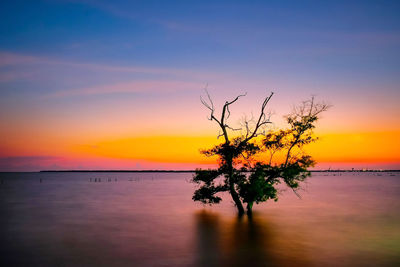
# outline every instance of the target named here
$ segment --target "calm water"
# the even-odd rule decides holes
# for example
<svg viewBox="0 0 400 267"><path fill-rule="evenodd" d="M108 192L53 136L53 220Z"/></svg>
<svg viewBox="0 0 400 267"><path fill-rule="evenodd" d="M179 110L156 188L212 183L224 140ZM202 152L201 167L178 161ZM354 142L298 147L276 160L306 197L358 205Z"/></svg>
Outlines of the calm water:
<svg viewBox="0 0 400 267"><path fill-rule="evenodd" d="M299 200L291 191L282 191L280 200L256 206L252 221L238 220L231 199L226 195L222 204L206 208L190 199L195 186L188 182L192 174L153 173L1 173L0 178L0 266L7 266L396 266L400 266L400 173L392 176L388 173L339 174L328 176L316 173L307 182ZM90 178L101 178L101 182L90 182Z"/></svg>

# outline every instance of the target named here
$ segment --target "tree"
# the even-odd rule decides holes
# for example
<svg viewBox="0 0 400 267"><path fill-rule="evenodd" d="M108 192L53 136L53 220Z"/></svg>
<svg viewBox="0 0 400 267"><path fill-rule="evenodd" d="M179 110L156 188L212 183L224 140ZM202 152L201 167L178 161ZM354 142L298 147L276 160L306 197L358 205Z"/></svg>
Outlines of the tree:
<svg viewBox="0 0 400 267"><path fill-rule="evenodd" d="M304 146L317 140L313 133L313 130L321 112L325 111L330 107L323 103L315 103L314 98L303 102L299 106L295 107L291 113L285 117L289 127L276 131L266 131L266 125L270 123L270 114L266 115L266 107L272 97L273 93L266 97L262 103L260 113L256 120L244 120L242 129L235 129L229 126L227 122L230 115L230 106L246 95L239 95L231 101L226 101L222 108L221 116L216 118L214 103L206 90L207 96L206 100L201 97L201 102L210 112L209 120L216 122L221 130L219 137L225 138L222 143L207 150L200 151L206 156L216 156L218 160L218 169L197 169L193 177L192 181L200 186L195 191L192 199L207 204L216 204L222 200L218 193L229 192L238 210L239 216L244 214L244 204L246 204L247 212L251 216L253 205L272 199L277 201L278 197L277 184L284 182L298 196L299 183L304 181L311 174L307 169L315 164L314 160L302 150ZM231 132L241 130L240 134L231 137Z"/></svg>

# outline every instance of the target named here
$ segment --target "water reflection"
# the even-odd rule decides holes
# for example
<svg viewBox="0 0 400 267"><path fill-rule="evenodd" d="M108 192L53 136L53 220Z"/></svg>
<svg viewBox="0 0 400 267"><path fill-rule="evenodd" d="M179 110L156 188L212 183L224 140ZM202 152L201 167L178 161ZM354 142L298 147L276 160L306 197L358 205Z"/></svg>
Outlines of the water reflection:
<svg viewBox="0 0 400 267"><path fill-rule="evenodd" d="M171 174L147 175L120 174L116 177L106 173L96 175L96 184L93 174L49 173L0 174L0 223L0 266L247 266L400 266L400 214L400 181L398 176L365 174L359 175L348 174L334 177L313 176L301 200L290 192L282 195L279 201L257 206L250 222L246 216L239 220L234 216L236 211L228 200L208 209L191 201L193 185L186 182L187 174ZM111 177L119 182L107 182Z"/></svg>
<svg viewBox="0 0 400 267"><path fill-rule="evenodd" d="M202 211L202 212L195 214L195 219L197 226L197 241L198 251L197 258L198 266L218 266L222 259L222 250L219 238L220 238L220 219L218 215L206 211Z"/></svg>
<svg viewBox="0 0 400 267"><path fill-rule="evenodd" d="M300 249L290 246L285 240L280 238L277 231L273 229L273 225L268 222L256 213L250 218L247 217L227 219L217 213L213 213L208 211L201 211L195 215L197 226L197 237L198 257L197 262L198 266L286 266L290 265L295 266L308 266L305 254L302 253L293 258L292 252ZM288 248L293 249L288 252Z"/></svg>

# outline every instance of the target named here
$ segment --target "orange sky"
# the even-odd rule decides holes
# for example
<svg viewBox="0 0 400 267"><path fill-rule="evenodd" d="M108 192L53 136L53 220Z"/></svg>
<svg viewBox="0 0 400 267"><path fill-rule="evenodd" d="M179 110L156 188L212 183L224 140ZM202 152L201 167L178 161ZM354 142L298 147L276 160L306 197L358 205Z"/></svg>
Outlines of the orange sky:
<svg viewBox="0 0 400 267"><path fill-rule="evenodd" d="M41 139L33 137L29 140L19 141L15 139L2 144L3 157L9 155L22 159L26 165L32 164L44 169L60 168L99 169L191 169L198 167L212 167L215 163L215 159L205 157L199 153L200 149L208 148L220 141L214 136L177 136L168 135L164 136L147 136L101 139L66 139L62 141L49 138ZM320 140L305 149L318 161L317 169L326 168L395 168L400 161L400 131L391 131L387 132L334 133L319 134ZM18 166L25 166L21 163L14 162ZM36 156L32 158L32 151L36 152ZM46 155L52 155L49 159Z"/></svg>
<svg viewBox="0 0 400 267"><path fill-rule="evenodd" d="M190 169L215 166L215 161L201 155L198 150L208 148L219 142L216 137L218 132L217 125L207 119L208 111L201 105L198 96L205 93L199 90L186 95L179 92L175 95L147 98L141 102L130 98L107 98L103 94L99 100L94 95L87 98L79 97L79 102L67 98L57 99L38 98L29 100L26 105L14 106L10 105L8 112L0 114L0 123L4 126L0 134L0 170L83 169ZM397 115L384 109L372 108L367 99L364 104L361 97L356 103L341 101L336 103L334 97L326 97L328 102L333 103L333 107L323 114L317 124L316 133L321 139L305 149L318 161L317 169L334 168L367 168L390 169L400 168L400 132ZM295 102L285 90L275 93L268 110L273 111L271 130L286 127L282 116L289 112ZM249 95L240 99L231 109L232 115L229 120L231 126L238 127L243 117L257 114L260 98L251 90ZM224 96L217 91L214 103L218 109L228 93L224 90ZM236 95L241 90L236 90L228 95ZM382 116L382 112L387 112L391 116Z"/></svg>
<svg viewBox="0 0 400 267"><path fill-rule="evenodd" d="M200 1L185 4L172 2L155 4L147 1L111 1L106 5L97 5L95 1L26 1L22 4L10 1L1 4L0 51L0 171L35 171L43 169L188 169L210 166L214 163L201 155L198 150L215 145L218 126L207 120L208 112L199 99L207 85L218 113L224 102L244 93L248 94L232 106L231 126L237 128L244 117L257 116L263 99L273 91L274 95L266 109L274 114L271 118L273 130L285 127L282 117L290 111L292 106L313 96L334 106L318 121L316 132L322 139L308 148L309 152L319 163L316 168L365 168L400 169L400 86L400 34L400 17L394 4L365 2L361 4L333 3L329 5L322 1L310 5L263 1L255 3L228 1L222 4Z"/></svg>

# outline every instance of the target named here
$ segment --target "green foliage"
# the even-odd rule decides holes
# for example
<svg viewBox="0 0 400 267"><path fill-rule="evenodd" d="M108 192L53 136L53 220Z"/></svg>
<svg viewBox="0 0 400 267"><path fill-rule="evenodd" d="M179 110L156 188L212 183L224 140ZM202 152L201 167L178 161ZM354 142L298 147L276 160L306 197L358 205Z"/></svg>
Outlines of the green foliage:
<svg viewBox="0 0 400 267"><path fill-rule="evenodd" d="M222 199L219 197L214 195L217 193L222 191L218 190L218 187L212 186L203 186L196 190L195 190L194 194L192 198L195 201L199 201L203 203L204 204L212 204L219 203Z"/></svg>
<svg viewBox="0 0 400 267"><path fill-rule="evenodd" d="M257 204L271 199L277 201L278 197L277 185L283 182L297 194L296 190L305 179L311 175L307 168L314 166L315 162L310 155L305 154L302 148L306 145L316 141L313 130L321 112L326 110L328 106L324 104L315 104L313 99L304 102L286 117L289 128L276 131L271 131L263 135L261 139L256 142L256 138L261 125L268 123L265 119L264 108L273 94L264 101L261 114L254 130L249 130L249 123L245 122L247 133L231 139L228 138L227 128L231 129L224 121L224 115L229 105L235 102L238 98L231 102L226 102L222 114L221 121L214 117L214 108L210 97L211 104L205 104L211 111L211 120L215 120L220 126L224 134L225 142L200 152L206 156L217 156L219 167L215 170L196 170L192 181L198 184L199 188L194 192L193 200L208 204L218 203L222 200L217 194L221 192L229 192L238 208L239 214L243 212L242 203L247 203L248 213L252 210L253 202ZM273 161L274 157L277 153L283 155L283 161Z"/></svg>
<svg viewBox="0 0 400 267"><path fill-rule="evenodd" d="M274 185L277 181L273 179L267 179L266 176L271 178L263 168L258 168L246 179L240 181L238 186L239 190L239 194L242 199L243 203L251 203L255 202L257 203L267 201L268 199L272 199L277 200L277 191Z"/></svg>
<svg viewBox="0 0 400 267"><path fill-rule="evenodd" d="M227 164L230 160L235 159L245 154L248 156L256 155L255 154L260 151L260 147L253 143L247 142L243 142L242 137L238 137L233 139L230 143L224 143L217 145L210 149L206 150L202 150L201 153L208 157L215 156L219 157L220 164L220 168Z"/></svg>

